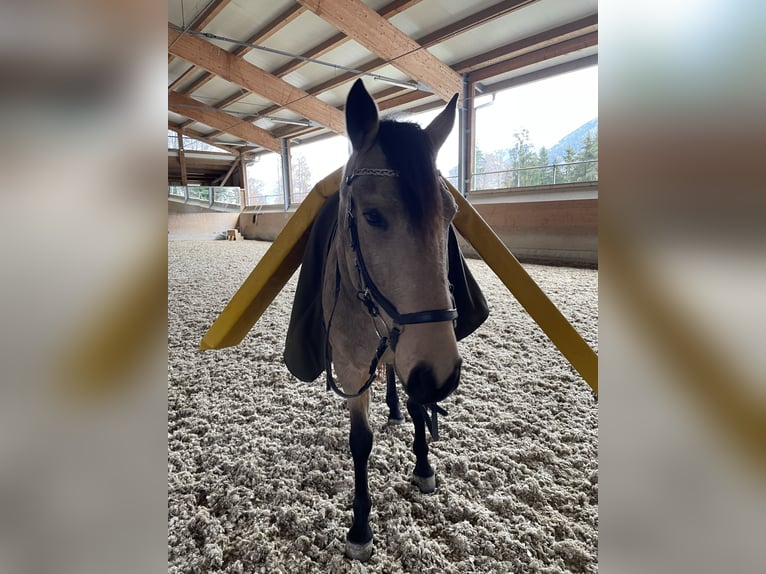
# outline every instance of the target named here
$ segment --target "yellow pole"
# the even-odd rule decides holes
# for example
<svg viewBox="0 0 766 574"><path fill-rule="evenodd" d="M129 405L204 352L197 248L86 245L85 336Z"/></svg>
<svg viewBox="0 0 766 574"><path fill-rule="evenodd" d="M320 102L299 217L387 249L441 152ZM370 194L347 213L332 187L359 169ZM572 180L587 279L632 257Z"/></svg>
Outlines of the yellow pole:
<svg viewBox="0 0 766 574"><path fill-rule="evenodd" d="M338 191L343 170L340 168L315 185L248 277L204 336L199 346L199 350L218 349L239 344L300 265L313 221L326 199Z"/></svg>
<svg viewBox="0 0 766 574"><path fill-rule="evenodd" d="M598 393L598 360L596 354L540 288L475 209L447 180L443 179L458 205L458 210L453 223L457 229L496 274L525 309L594 391Z"/></svg>

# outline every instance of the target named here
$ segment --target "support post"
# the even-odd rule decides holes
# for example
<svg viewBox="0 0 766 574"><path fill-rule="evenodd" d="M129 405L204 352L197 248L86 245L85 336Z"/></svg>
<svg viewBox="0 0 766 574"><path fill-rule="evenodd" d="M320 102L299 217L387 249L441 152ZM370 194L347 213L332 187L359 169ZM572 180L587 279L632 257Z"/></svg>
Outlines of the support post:
<svg viewBox="0 0 766 574"><path fill-rule="evenodd" d="M290 152L290 146L287 138L282 138L281 141L282 177L283 181L284 205L285 212L289 209L291 201L292 191L291 163Z"/></svg>
<svg viewBox="0 0 766 574"><path fill-rule="evenodd" d="M178 155L180 164L181 174L181 182L184 187L188 185L185 153L183 141L183 136L182 132L178 131Z"/></svg>
<svg viewBox="0 0 766 574"><path fill-rule="evenodd" d="M472 140L473 96L470 82L467 74L462 74L462 85L461 104L459 116L459 137L458 188L461 194L465 197L470 193L472 164Z"/></svg>
<svg viewBox="0 0 766 574"><path fill-rule="evenodd" d="M247 205L248 192L249 188L248 186L246 166L246 161L244 155L240 153L239 159L240 163L241 186L240 191L241 202L240 207L242 211Z"/></svg>

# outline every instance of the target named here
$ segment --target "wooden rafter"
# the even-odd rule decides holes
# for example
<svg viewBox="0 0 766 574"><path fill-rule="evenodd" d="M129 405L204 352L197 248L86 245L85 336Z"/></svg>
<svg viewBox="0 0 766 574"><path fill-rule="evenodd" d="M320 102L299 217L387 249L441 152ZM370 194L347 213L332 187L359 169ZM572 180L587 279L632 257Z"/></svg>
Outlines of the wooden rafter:
<svg viewBox="0 0 766 574"><path fill-rule="evenodd" d="M300 55L305 58L317 58L350 40L345 34L339 33ZM376 12L382 17L388 19L408 9L422 1L423 0L393 0ZM274 75L281 77L296 70L306 64L306 60L296 58L274 71Z"/></svg>
<svg viewBox="0 0 766 574"><path fill-rule="evenodd" d="M381 58L407 74L412 78L425 84L444 100L448 100L457 92L461 91L462 81L459 75L433 55L360 0L297 0L297 1Z"/></svg>
<svg viewBox="0 0 766 574"><path fill-rule="evenodd" d="M559 55L596 44L597 20L595 16L579 20L504 46L454 64L453 69L459 74L468 73L470 81L477 81L491 77L484 74L475 77L478 62L490 62L492 66L499 66L492 69L495 75L532 64L549 58L553 55ZM420 92L410 92L388 99L380 104L381 111L412 103L418 100L428 98L431 94Z"/></svg>
<svg viewBox="0 0 766 574"><path fill-rule="evenodd" d="M529 3L529 0L522 1L514 0L505 0L465 18L456 23L444 27L422 37L416 39L417 43L424 47L428 47L444 41L458 33L462 33L491 19L504 15ZM357 77L359 75L351 72L346 72L337 75L330 79L307 90L312 96L335 88ZM372 72L388 63L379 57L355 67L360 70L366 72ZM376 98L383 97L391 97L392 90L385 90L380 94L376 94ZM263 114L272 114L281 108L276 106L262 111ZM427 97L431 94L423 92L420 97ZM456 72L460 73L464 70L453 67Z"/></svg>
<svg viewBox="0 0 766 574"><path fill-rule="evenodd" d="M183 135L193 138L218 148L234 156L241 155L243 151L221 143L191 128L173 124L169 121L168 125L168 129L177 132L179 138Z"/></svg>
<svg viewBox="0 0 766 574"><path fill-rule="evenodd" d="M501 17L540 0L502 0L496 4L469 15L460 20L417 39L417 43L426 48L445 41L453 37L466 32L474 28L497 18Z"/></svg>
<svg viewBox="0 0 766 574"><path fill-rule="evenodd" d="M191 77L198 69L196 65L191 65L190 67L171 83L168 87L168 92L175 91L178 86L185 81Z"/></svg>
<svg viewBox="0 0 766 574"><path fill-rule="evenodd" d="M479 81L550 59L559 56L598 45L598 32L592 32L587 34L548 46L521 55L480 69L470 73L469 77L472 82Z"/></svg>
<svg viewBox="0 0 766 574"><path fill-rule="evenodd" d="M488 84L483 83L485 90L489 92L494 92L525 84L558 75L596 65L598 64L598 55L596 54L574 60L518 76Z"/></svg>
<svg viewBox="0 0 766 574"><path fill-rule="evenodd" d="M266 40L275 34L286 26L306 10L301 5L293 5L277 16L271 21L257 31L244 42L250 44L257 44ZM207 72L182 92L186 94L191 94L200 88L216 76ZM242 57L253 49L247 46L237 46L230 52L236 56Z"/></svg>
<svg viewBox="0 0 766 574"><path fill-rule="evenodd" d="M341 33L334 36L302 54L301 57L308 58L317 58L323 54L341 45L350 39L344 34ZM389 18L421 2L423 0L395 0L378 10L378 14L385 18ZM306 64L306 60L296 58L273 72L273 76L282 77ZM244 91L232 95L213 106L220 109L226 107L248 96L250 92ZM262 113L268 114L281 108L278 105ZM311 96L319 92L310 91ZM191 93L191 88L184 93ZM306 10L303 6L298 6L303 10ZM257 116L251 116L252 120ZM249 43L256 43L254 40Z"/></svg>
<svg viewBox="0 0 766 574"><path fill-rule="evenodd" d="M482 68L518 55L588 34L597 31L598 25L598 17L594 15L563 25L542 32L521 40L515 41L478 55L453 64L453 68L460 73L466 73Z"/></svg>
<svg viewBox="0 0 766 574"><path fill-rule="evenodd" d="M172 93L168 95L168 106L171 111L190 118L196 121L248 141L280 154L281 148L280 142L271 136L269 132L222 111L213 109L201 102L182 94Z"/></svg>
<svg viewBox="0 0 766 574"><path fill-rule="evenodd" d="M256 66L200 38L185 35L181 36L179 32L169 28L168 35L174 39L171 50L174 54L209 71L235 84L260 95L281 106L287 107L320 124L338 133L345 133L345 124L343 115L339 110L278 78Z"/></svg>
<svg viewBox="0 0 766 574"><path fill-rule="evenodd" d="M230 0L213 0L199 16L193 20L191 28L192 30L199 31L203 30L230 2Z"/></svg>
<svg viewBox="0 0 766 574"><path fill-rule="evenodd" d="M455 64L452 68L458 73L467 73L475 69L476 62L489 61L493 63L503 62L508 69L517 69L543 59L546 54L545 49L551 48L554 54L566 53L567 48L571 51L583 45L592 45L593 36L577 42L577 38L582 38L597 29L597 18L593 16L543 32L521 41L514 42ZM384 111L430 98L432 94L426 92L410 91L402 92L394 87L375 94L380 110ZM312 128L286 128L274 131L274 135L280 137L302 137L317 130ZM562 65L561 71L592 65L590 59L586 58L576 64ZM327 82L311 89L310 93L317 93L335 86ZM493 90L500 89L507 84L507 88L516 84L511 80L506 80L501 83L492 85ZM418 111L439 106L440 102L433 102L416 107ZM350 73L348 78L336 78L331 81L339 85L354 76ZM359 67L373 69L380 59ZM574 43L566 44L557 48L555 46L572 39ZM272 113L279 108L271 108L262 113Z"/></svg>
<svg viewBox="0 0 766 574"><path fill-rule="evenodd" d="M229 4L230 0L213 0L192 22L188 28L190 30L197 31L201 31ZM172 54L169 59L169 64L172 60Z"/></svg>
<svg viewBox="0 0 766 574"><path fill-rule="evenodd" d="M416 39L421 46L428 47L444 41L459 33L463 33L474 27L518 9L536 0L504 0L494 5L468 16L453 24L449 25ZM356 73L344 72L308 90L308 94L315 95L335 88L357 77ZM383 17L389 18L411 7L422 0L394 0L377 12ZM301 55L305 57L315 57L349 39L344 34L339 34ZM274 72L274 75L281 77L305 64L305 60L295 59ZM372 71L385 65L386 61L376 58L356 67L362 71ZM390 88L376 94L376 100L381 101L401 94L401 88ZM216 104L215 108L223 108L245 97L248 93L237 93ZM272 114L280 110L282 106L273 106L259 112L266 115ZM258 117L253 115L246 119L254 120ZM428 97L425 92L421 97ZM308 130L300 129L301 133Z"/></svg>

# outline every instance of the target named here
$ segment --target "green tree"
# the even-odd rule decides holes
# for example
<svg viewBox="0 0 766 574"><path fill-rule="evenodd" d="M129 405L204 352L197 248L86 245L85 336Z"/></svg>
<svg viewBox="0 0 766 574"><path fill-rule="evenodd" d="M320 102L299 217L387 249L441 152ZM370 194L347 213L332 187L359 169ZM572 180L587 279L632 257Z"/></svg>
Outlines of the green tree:
<svg viewBox="0 0 766 574"><path fill-rule="evenodd" d="M545 185L552 184L553 180L552 175L552 168L545 167L550 163L548 150L543 146L538 150L537 159L537 164L542 169L533 171L535 175L535 185Z"/></svg>
<svg viewBox="0 0 766 574"><path fill-rule="evenodd" d="M292 188L293 193L291 198L293 203L300 203L308 194L312 187L312 178L310 168L305 156L301 155L293 158L291 164L292 177Z"/></svg>
<svg viewBox="0 0 766 574"><path fill-rule="evenodd" d="M523 129L513 135L516 140L517 169L521 170L518 175L518 179L520 186L533 185L533 172L527 168L536 167L538 158L530 141L528 129Z"/></svg>
<svg viewBox="0 0 766 574"><path fill-rule="evenodd" d="M577 181L576 166L572 164L578 160L577 154L571 146L567 146L564 157L562 158L562 162L566 165L560 168L561 179L557 179L557 183L569 183Z"/></svg>
<svg viewBox="0 0 766 574"><path fill-rule="evenodd" d="M598 139L597 135L590 132L583 138L582 147L579 156L579 161L591 162L582 165L582 181L594 181L598 179Z"/></svg>

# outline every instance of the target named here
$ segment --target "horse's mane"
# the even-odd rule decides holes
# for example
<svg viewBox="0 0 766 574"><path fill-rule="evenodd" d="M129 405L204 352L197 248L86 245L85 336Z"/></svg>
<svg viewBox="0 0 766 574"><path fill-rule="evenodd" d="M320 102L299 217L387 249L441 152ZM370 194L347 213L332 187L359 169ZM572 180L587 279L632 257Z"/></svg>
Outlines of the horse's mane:
<svg viewBox="0 0 766 574"><path fill-rule="evenodd" d="M389 120L381 120L377 140L391 168L399 172L403 201L412 223L419 226L431 220L437 212L438 200L437 175L430 138L420 126L414 123Z"/></svg>

